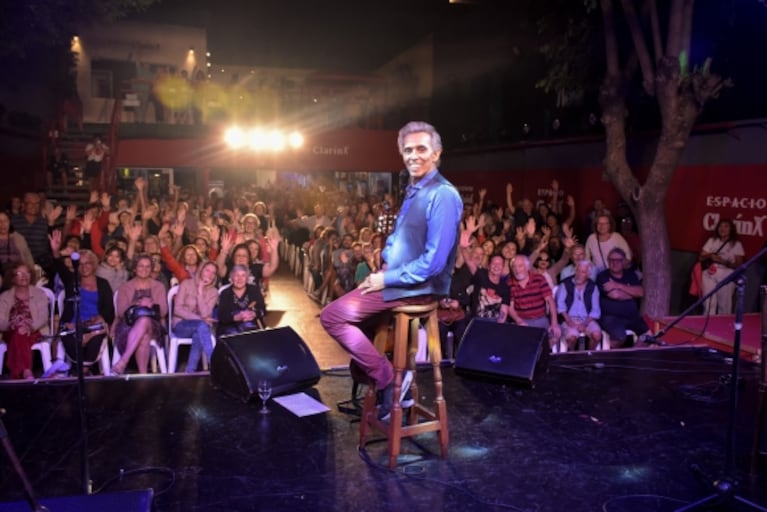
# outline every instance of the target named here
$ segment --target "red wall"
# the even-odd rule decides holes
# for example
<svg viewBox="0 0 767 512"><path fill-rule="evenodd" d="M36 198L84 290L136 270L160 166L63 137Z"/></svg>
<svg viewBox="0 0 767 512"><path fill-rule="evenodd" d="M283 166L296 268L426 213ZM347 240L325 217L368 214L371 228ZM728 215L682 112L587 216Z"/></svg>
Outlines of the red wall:
<svg viewBox="0 0 767 512"><path fill-rule="evenodd" d="M767 232L767 164L760 165L700 166L684 166L677 168L666 200L669 232L673 249L698 252L720 217L735 220L747 256L752 255L763 246ZM483 188L488 190L487 199L496 203L505 205L505 185L510 181L514 187L513 197L516 202L524 196L534 201L541 199L550 201L546 193L550 188L551 180L557 178L562 194L573 195L576 200L577 220L581 221L596 199L602 199L612 212L620 198L611 183L603 180L601 168L583 168L566 170L544 169L502 171L463 171L445 172L446 176L459 188L464 196Z"/></svg>
<svg viewBox="0 0 767 512"><path fill-rule="evenodd" d="M115 167L180 167L203 168L261 168L296 171L369 171L397 171L403 166L396 147L397 133L392 131L378 130L358 130L348 129L307 136L302 148L298 150L286 150L280 153L256 152L245 150L232 150L223 143L223 134L217 134L205 139L195 138L173 139L124 139L120 141L115 162Z"/></svg>

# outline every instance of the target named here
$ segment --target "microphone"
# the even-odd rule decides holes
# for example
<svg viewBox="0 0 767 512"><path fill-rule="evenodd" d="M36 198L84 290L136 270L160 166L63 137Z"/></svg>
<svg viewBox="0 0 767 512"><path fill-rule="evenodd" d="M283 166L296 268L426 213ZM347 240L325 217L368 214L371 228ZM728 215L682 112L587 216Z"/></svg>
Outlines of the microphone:
<svg viewBox="0 0 767 512"><path fill-rule="evenodd" d="M663 341L655 336L651 334L644 334L639 336L638 341L645 344L649 345L654 344L661 346L665 346L666 342Z"/></svg>
<svg viewBox="0 0 767 512"><path fill-rule="evenodd" d="M410 176L409 171L405 168L400 171L399 176L400 200L404 200L407 187L410 181Z"/></svg>
<svg viewBox="0 0 767 512"><path fill-rule="evenodd" d="M79 267L81 255L76 251L71 253L70 257L73 267L75 273L77 273Z"/></svg>
<svg viewBox="0 0 767 512"><path fill-rule="evenodd" d="M93 332L102 330L104 327L102 323L96 323L91 325L83 327L85 332ZM64 336L71 335L76 333L76 329L71 329L67 330L63 330L59 332L59 336Z"/></svg>

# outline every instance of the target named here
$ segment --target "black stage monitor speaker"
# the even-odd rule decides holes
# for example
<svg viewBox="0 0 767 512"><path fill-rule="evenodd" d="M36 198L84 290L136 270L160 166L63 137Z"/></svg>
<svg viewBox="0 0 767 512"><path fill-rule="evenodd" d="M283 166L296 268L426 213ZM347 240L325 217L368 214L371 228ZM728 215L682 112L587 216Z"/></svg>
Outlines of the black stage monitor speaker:
<svg viewBox="0 0 767 512"><path fill-rule="evenodd" d="M88 495L71 496L39 499L39 504L45 507L52 512L150 512L153 498L153 489L145 489L146 490L127 491L108 493L100 493ZM27 500L4 504L0 503L0 511L7 512L30 512L30 506Z"/></svg>
<svg viewBox="0 0 767 512"><path fill-rule="evenodd" d="M317 362L308 347L296 332L291 327L280 327L219 337L211 358L210 372L213 385L229 395L247 402L257 393L258 381L266 378L272 382L272 395L284 394L314 385L319 381L320 371Z"/></svg>
<svg viewBox="0 0 767 512"><path fill-rule="evenodd" d="M545 371L549 352L546 330L542 328L524 327L511 324L500 324L495 322L473 319L467 328L460 344L455 363L456 372L463 375L484 378L490 380L515 383L533 387L535 374Z"/></svg>

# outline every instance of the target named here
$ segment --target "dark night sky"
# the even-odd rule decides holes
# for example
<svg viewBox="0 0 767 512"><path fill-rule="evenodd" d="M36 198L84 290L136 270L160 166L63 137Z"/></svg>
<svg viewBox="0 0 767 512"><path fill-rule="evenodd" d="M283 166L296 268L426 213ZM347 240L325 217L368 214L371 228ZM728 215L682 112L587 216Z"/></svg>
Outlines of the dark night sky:
<svg viewBox="0 0 767 512"><path fill-rule="evenodd" d="M453 23L488 7L477 5L452 5L445 0L221 0L165 0L139 18L155 21L208 27L208 45L214 62L233 64L291 67L308 67L351 72L369 72L432 32L438 27Z"/></svg>
<svg viewBox="0 0 767 512"><path fill-rule="evenodd" d="M537 52L537 44L522 34L535 34L535 21L546 6L558 0L473 0L473 4L452 4L445 0L163 0L138 18L145 20L195 26L207 28L208 44L213 63L262 66L311 68L348 73L371 72L427 35L435 33L438 46L453 40L469 42L476 37L505 34L531 56ZM767 22L767 6L760 0L708 0L696 3L695 35L693 41L693 63L700 65L706 56L714 57L713 70L734 79L737 88L725 92L720 100L712 102L706 107L702 120L708 122L732 119L767 117L767 108L761 107L764 87L767 82L767 39L762 35ZM535 92L531 84L543 76L530 76L525 83L525 92L520 98L530 98ZM520 72L530 74L530 68L511 67L506 71L517 78ZM560 0L568 7L582 8L582 0ZM438 48L442 66L454 59ZM660 9L666 13L667 2L660 1ZM593 57L601 62L601 52ZM543 75L540 69L531 74ZM561 15L562 9L553 9Z"/></svg>

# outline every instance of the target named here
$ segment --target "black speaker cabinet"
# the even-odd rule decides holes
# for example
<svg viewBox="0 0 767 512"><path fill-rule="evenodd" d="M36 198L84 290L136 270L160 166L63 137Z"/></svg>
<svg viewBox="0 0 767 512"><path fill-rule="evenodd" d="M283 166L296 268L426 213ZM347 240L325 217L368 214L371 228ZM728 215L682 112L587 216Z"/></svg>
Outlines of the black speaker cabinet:
<svg viewBox="0 0 767 512"><path fill-rule="evenodd" d="M219 337L211 358L210 372L213 385L229 395L247 402L257 394L258 380L267 379L272 382L272 396L284 394L314 385L319 381L320 371L317 362L308 347L296 332L290 326Z"/></svg>
<svg viewBox="0 0 767 512"><path fill-rule="evenodd" d="M469 325L460 344L455 363L456 372L463 375L497 381L514 383L534 388L534 376L545 371L548 360L549 349L546 329L540 328L518 326L474 319Z"/></svg>
<svg viewBox="0 0 767 512"><path fill-rule="evenodd" d="M101 512L105 511L116 512L150 512L153 498L153 489L140 490L73 496L40 499L39 504L44 506L52 512ZM4 512L30 512L30 506L27 500L4 504L0 503L0 509Z"/></svg>

